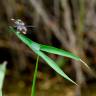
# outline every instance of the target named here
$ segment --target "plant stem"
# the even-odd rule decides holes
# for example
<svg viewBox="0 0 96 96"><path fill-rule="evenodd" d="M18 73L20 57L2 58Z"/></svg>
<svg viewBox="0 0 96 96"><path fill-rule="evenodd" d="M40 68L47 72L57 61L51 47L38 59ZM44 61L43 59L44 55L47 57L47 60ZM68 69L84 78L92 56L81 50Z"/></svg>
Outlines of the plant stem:
<svg viewBox="0 0 96 96"><path fill-rule="evenodd" d="M37 73L38 67L39 56L37 56L36 65L34 73L33 81L32 88L31 96L35 96L35 92L36 82Z"/></svg>

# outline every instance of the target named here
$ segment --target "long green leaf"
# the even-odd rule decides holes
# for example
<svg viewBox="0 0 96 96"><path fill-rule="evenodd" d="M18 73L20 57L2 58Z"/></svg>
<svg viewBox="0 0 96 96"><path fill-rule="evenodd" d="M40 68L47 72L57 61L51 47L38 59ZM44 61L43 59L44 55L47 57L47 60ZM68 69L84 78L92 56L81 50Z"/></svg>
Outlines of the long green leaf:
<svg viewBox="0 0 96 96"><path fill-rule="evenodd" d="M47 62L50 67L52 68L59 74L66 79L73 83L77 85L74 81L67 76L60 68L54 61L42 52L38 50L33 50L34 52Z"/></svg>
<svg viewBox="0 0 96 96"><path fill-rule="evenodd" d="M76 60L80 60L81 59L77 56L76 56L73 54L69 52L65 51L61 49L56 48L51 46L43 45L41 45L40 48L41 51L44 51L50 53L59 55L69 57Z"/></svg>
<svg viewBox="0 0 96 96"><path fill-rule="evenodd" d="M59 55L64 56L77 60L81 62L91 71L92 71L88 65L82 60L77 56L69 52L65 51L61 49L56 48L51 46L43 45L41 45L40 48L41 51L44 51L50 53Z"/></svg>

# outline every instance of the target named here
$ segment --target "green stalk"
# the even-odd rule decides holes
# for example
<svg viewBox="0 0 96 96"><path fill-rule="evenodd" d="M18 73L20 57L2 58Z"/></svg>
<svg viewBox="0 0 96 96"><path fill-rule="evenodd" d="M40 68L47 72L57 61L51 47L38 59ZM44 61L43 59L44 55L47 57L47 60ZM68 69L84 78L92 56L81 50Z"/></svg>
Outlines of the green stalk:
<svg viewBox="0 0 96 96"><path fill-rule="evenodd" d="M32 89L31 96L35 96L35 92L36 82L37 73L38 67L39 56L38 56L36 61L36 65L34 73L33 81L32 85Z"/></svg>

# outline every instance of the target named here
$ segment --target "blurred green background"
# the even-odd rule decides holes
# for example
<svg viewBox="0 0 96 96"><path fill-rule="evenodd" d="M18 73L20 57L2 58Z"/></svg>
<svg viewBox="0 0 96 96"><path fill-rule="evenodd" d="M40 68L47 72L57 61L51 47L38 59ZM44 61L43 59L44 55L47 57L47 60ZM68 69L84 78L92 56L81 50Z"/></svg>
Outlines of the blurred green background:
<svg viewBox="0 0 96 96"><path fill-rule="evenodd" d="M75 61L68 58L61 57L56 55L48 54L51 58L53 58L58 65L63 69L65 73L78 83L80 87L77 87L64 79L56 73L49 67L45 63L41 58L39 61L39 67L36 86L36 91L37 95L35 96L96 96L96 80L95 76L96 70L96 0L42 0L1 0L0 3L0 62L1 64L4 60L8 62L7 67L6 77L5 77L3 89L4 96L30 96L31 92L32 79L33 77L36 59L36 55L24 44L12 33L9 30L9 26L13 26L12 22L11 21L12 18L16 19L20 19L24 21L26 25L34 26L36 27L30 28L29 27L26 36L38 43L51 45L71 52L79 56L91 67L94 72L95 73L93 74L87 69L83 66L81 66L80 62Z"/></svg>

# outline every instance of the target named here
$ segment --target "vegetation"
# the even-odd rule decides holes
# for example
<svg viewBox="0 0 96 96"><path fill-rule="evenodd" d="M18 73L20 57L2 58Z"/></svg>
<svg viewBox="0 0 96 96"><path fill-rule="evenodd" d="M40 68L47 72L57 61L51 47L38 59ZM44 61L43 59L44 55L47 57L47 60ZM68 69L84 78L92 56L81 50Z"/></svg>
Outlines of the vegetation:
<svg viewBox="0 0 96 96"><path fill-rule="evenodd" d="M81 61L83 63L89 68L88 65L77 56L76 56L69 52L65 51L64 50L49 46L45 45L42 45L35 42L31 40L18 31L16 31L12 28L10 26L10 30L14 32L20 40L21 40L30 48L38 55L36 65L35 71L34 74L33 83L32 87L33 85L32 90L32 96L35 96L35 85L37 73L38 66L38 62L39 56L45 60L51 68L52 68L59 74L66 79L75 84L77 85L79 84L77 84L66 75L59 67L55 62L42 52L41 51L49 52L50 53L57 54L63 56L69 57L75 60Z"/></svg>
<svg viewBox="0 0 96 96"><path fill-rule="evenodd" d="M96 83L95 75L96 69L96 13L96 4L95 0L81 0L1 0L0 13L0 64L5 61L8 62L7 66L6 77L0 80L5 82L2 90L4 95L15 96L30 96L31 91L36 89L36 96L61 96L63 95L70 96L70 94L73 96L88 96L92 96L96 95L95 89L96 89L95 85ZM13 21L19 19L20 19L24 22L27 29L26 34L21 34L16 27ZM39 64L35 64L37 56L39 56ZM36 65L38 65L36 69L38 71L34 71ZM31 87L33 79L33 90ZM12 21L13 17L15 19ZM2 81L1 85L4 83ZM8 27L11 26L11 29ZM72 84L71 82L76 83ZM78 84L78 86L74 85ZM48 65L44 64L47 63ZM86 67L82 66L85 65Z"/></svg>

